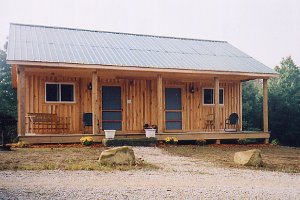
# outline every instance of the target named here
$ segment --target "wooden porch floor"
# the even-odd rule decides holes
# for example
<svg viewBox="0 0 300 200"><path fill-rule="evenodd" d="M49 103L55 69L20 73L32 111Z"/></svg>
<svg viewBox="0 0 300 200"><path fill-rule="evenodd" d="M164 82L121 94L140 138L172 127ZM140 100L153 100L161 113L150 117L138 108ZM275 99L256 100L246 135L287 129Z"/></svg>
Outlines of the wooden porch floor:
<svg viewBox="0 0 300 200"><path fill-rule="evenodd" d="M156 138L159 140L163 140L167 137L175 137L179 140L215 140L238 139L269 139L270 135L270 132L254 131L240 131L238 132L196 132L174 133L164 133L156 134ZM81 137L86 136L92 136L95 142L101 142L104 137L104 134L28 134L24 136L19 136L19 140L26 141L33 144L39 144L54 143L58 144L69 143L78 143ZM138 138L145 137L145 133L129 133L123 134L117 133L115 138Z"/></svg>

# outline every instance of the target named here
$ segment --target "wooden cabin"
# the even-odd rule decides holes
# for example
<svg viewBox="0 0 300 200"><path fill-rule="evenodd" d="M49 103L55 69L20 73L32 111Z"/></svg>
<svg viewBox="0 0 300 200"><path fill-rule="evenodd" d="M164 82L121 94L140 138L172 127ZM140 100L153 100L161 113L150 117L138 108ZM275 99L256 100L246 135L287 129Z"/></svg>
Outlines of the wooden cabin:
<svg viewBox="0 0 300 200"><path fill-rule="evenodd" d="M12 64L12 77L13 87L17 88L18 102L18 132L20 139L35 143L57 143L78 142L83 135L92 135L98 142L104 137L104 130L117 130L116 137L145 137L144 128L145 124L158 126L156 136L160 141L171 135L181 140L215 140L219 143L223 139L264 138L267 142L270 135L268 129L268 98L267 79L277 76L276 72L224 41L205 40L133 34L34 25L16 24L10 24L7 63ZM255 79L263 79L263 110L264 130L256 132L242 131L242 82ZM237 113L239 123L228 129L236 129L236 133L225 130L226 120L233 113Z"/></svg>

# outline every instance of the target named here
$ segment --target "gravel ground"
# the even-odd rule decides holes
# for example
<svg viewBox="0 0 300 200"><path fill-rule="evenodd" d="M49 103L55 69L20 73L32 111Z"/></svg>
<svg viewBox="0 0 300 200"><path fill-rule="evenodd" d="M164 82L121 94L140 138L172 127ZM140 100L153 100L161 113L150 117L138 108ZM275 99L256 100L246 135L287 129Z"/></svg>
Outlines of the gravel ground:
<svg viewBox="0 0 300 200"><path fill-rule="evenodd" d="M161 170L149 171L140 170L138 171L120 171L108 172L86 171L4 171L0 172L0 199L300 199L300 174L289 174L283 173L252 170L230 169L225 169L216 167L209 163L205 163L194 159L169 155L162 149L151 147L135 147L134 149L136 156L161 167Z"/></svg>

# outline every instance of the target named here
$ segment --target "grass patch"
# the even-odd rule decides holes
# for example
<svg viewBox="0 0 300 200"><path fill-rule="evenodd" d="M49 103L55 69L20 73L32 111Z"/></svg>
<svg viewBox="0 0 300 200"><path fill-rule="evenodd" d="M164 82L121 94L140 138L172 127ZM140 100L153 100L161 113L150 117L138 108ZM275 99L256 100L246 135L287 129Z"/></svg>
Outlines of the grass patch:
<svg viewBox="0 0 300 200"><path fill-rule="evenodd" d="M132 166L121 165L119 166L105 166L101 165L98 161L100 155L102 151L107 148L99 147L95 148L91 147L66 147L64 148L15 148L11 151L5 152L0 151L0 170L96 170L101 171L122 170L122 171L143 169L150 170L157 169L157 167L151 164L138 159L136 161L136 165Z"/></svg>
<svg viewBox="0 0 300 200"><path fill-rule="evenodd" d="M194 158L198 159L202 161L209 162L216 166L229 167L229 168L256 169L263 170L284 172L289 173L300 173L300 148L278 146L266 145L209 145L205 146L187 145L183 145L181 146L168 146L162 147L167 151L172 154L181 156L185 156ZM240 151L245 151L253 148L257 148L262 151L263 165L262 167L253 167L236 165L233 161L234 153Z"/></svg>

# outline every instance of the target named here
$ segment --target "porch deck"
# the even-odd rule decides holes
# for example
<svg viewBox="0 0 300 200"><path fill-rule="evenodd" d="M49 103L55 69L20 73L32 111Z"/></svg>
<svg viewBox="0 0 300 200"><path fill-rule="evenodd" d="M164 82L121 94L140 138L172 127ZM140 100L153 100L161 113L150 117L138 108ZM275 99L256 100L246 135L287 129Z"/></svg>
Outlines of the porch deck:
<svg viewBox="0 0 300 200"><path fill-rule="evenodd" d="M239 131L237 132L196 132L174 133L164 133L156 134L156 138L160 141L165 139L167 137L176 137L179 141L194 140L216 140L237 139L266 139L267 142L271 134L269 132L257 131ZM24 136L19 136L19 140L26 141L33 144L41 144L50 143L55 144L74 143L78 143L81 137L88 136L92 136L95 142L101 142L104 137L104 134L27 134ZM138 138L145 137L145 133L117 133L115 138Z"/></svg>

